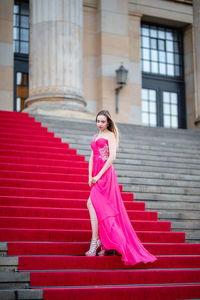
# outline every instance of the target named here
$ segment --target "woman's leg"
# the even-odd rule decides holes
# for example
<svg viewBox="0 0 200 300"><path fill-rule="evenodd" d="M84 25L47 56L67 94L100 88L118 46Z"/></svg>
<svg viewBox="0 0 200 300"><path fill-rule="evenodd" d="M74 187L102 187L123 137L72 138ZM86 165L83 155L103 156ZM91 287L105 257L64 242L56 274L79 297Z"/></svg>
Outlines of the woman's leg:
<svg viewBox="0 0 200 300"><path fill-rule="evenodd" d="M92 239L98 239L99 235L98 228L98 221L95 210L91 201L90 196L87 202L87 207L89 211L91 223L92 231Z"/></svg>

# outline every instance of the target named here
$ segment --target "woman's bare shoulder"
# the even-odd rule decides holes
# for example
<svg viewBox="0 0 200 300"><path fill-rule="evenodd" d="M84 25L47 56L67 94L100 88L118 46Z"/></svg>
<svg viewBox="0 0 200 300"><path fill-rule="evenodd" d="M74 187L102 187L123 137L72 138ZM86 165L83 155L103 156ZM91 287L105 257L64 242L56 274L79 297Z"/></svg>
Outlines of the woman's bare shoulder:
<svg viewBox="0 0 200 300"><path fill-rule="evenodd" d="M93 140L97 138L98 134L99 133L95 134L92 136L92 138Z"/></svg>
<svg viewBox="0 0 200 300"><path fill-rule="evenodd" d="M108 135L108 140L112 142L113 141L115 141L115 136L113 132L109 132Z"/></svg>
<svg viewBox="0 0 200 300"><path fill-rule="evenodd" d="M113 132L109 131L108 133L108 137L114 138L115 136Z"/></svg>

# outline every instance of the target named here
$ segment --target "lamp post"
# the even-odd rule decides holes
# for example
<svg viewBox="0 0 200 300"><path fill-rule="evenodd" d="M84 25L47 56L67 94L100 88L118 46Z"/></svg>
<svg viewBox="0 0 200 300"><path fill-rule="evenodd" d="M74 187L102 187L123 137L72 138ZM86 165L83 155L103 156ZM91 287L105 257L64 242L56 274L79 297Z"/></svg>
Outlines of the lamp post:
<svg viewBox="0 0 200 300"><path fill-rule="evenodd" d="M119 86L115 89L116 101L116 113L118 113L119 109L118 105L119 101L119 92L123 87L126 83L127 78L128 70L126 70L124 66L121 63L121 66L116 71L116 75L117 83Z"/></svg>

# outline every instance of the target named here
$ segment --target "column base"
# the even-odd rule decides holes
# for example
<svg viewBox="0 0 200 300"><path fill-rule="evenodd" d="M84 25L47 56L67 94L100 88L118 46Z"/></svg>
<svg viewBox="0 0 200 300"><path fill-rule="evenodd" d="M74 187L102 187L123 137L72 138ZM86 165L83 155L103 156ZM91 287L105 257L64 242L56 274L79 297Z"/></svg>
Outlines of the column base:
<svg viewBox="0 0 200 300"><path fill-rule="evenodd" d="M51 99L45 99L33 101L22 111L32 114L38 114L56 116L66 117L73 118L79 118L84 119L95 120L95 116L87 111L86 107L84 107L81 103L75 102L74 103L74 99L63 100L59 99L60 100L49 98Z"/></svg>

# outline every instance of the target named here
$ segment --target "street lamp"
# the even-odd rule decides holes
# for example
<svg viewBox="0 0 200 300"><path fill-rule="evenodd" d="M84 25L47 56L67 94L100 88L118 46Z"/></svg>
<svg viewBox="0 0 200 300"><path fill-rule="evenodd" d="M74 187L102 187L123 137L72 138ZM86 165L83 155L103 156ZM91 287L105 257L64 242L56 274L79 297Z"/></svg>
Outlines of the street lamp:
<svg viewBox="0 0 200 300"><path fill-rule="evenodd" d="M119 92L123 87L126 83L127 79L128 70L126 70L124 66L121 63L121 66L116 71L116 77L117 83L119 86L115 89L116 101L116 112L117 114L119 110L118 105L119 100L118 98Z"/></svg>

